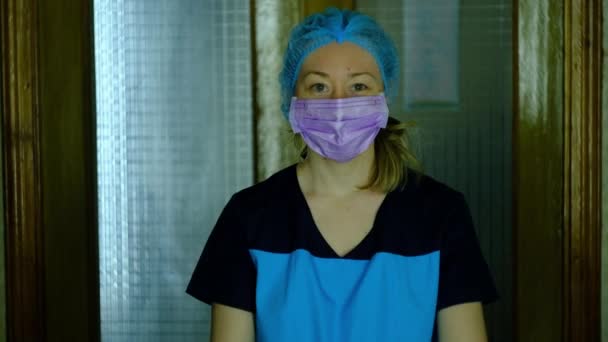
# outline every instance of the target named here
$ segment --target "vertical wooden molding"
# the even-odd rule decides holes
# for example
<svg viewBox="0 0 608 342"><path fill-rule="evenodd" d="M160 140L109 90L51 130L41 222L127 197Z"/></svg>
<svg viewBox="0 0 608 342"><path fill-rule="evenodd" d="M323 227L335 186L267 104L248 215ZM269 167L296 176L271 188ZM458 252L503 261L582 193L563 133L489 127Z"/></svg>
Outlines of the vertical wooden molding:
<svg viewBox="0 0 608 342"><path fill-rule="evenodd" d="M45 294L44 239L42 227L42 210L40 168L39 94L38 59L38 21L37 2L33 0L4 0L0 6L2 65L2 120L4 156L3 160L6 234L7 314L7 337L9 341L45 341Z"/></svg>
<svg viewBox="0 0 608 342"><path fill-rule="evenodd" d="M293 136L290 132L289 124L279 109L281 104L281 92L277 77L283 64L283 57L290 31L300 19L300 11L302 2L298 0L255 0L252 10L255 17L253 21L255 35L253 43L255 47L255 59L254 78L255 82L254 99L254 120L256 147L255 161L256 173L256 181L262 181L277 171L297 161L297 150L293 146Z"/></svg>
<svg viewBox="0 0 608 342"><path fill-rule="evenodd" d="M38 12L38 93L40 140L40 174L42 189L42 224L44 228L45 304L46 341L98 341L100 332L99 271L97 242L98 236L96 209L96 180L95 125L93 94L93 0L78 1L66 0L43 1L37 0Z"/></svg>
<svg viewBox="0 0 608 342"><path fill-rule="evenodd" d="M512 74L512 108L513 112L512 131L513 129L512 154L513 161L512 170L512 187L513 191L512 198L512 210L513 226L512 249L513 253L512 268L512 319L512 338L516 339L519 335L518 308L518 284L519 276L517 271L519 267L517 254L518 252L517 245L518 236L517 223L517 205L518 201L517 194L518 185L516 176L517 164L517 153L516 146L518 146L517 137L517 123L519 108L519 54L519 0L513 0L512 7Z"/></svg>
<svg viewBox="0 0 608 342"><path fill-rule="evenodd" d="M515 341L526 342L549 341L564 341L561 330L563 311L563 271L562 266L563 256L563 129L563 67L563 1L517 0L516 5L518 13L515 30L517 42L514 61L517 72L514 92L513 153L514 263L514 303Z"/></svg>
<svg viewBox="0 0 608 342"><path fill-rule="evenodd" d="M600 341L600 281L601 201L601 116L602 8L602 0L565 0L565 16L564 21L565 47L564 170L564 299L564 340L569 341Z"/></svg>
<svg viewBox="0 0 608 342"><path fill-rule="evenodd" d="M99 294L96 216L94 132L92 77L92 2L55 1L51 3L35 0L3 0L0 4L2 104L3 158L6 240L7 341L99 341Z"/></svg>

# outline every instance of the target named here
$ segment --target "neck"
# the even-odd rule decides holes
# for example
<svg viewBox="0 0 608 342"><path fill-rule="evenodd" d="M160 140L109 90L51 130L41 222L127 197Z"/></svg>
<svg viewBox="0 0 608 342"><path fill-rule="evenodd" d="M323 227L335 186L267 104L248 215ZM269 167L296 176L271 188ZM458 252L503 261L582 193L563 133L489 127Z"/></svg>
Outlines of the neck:
<svg viewBox="0 0 608 342"><path fill-rule="evenodd" d="M361 191L360 188L368 183L375 158L373 143L367 150L350 161L344 163L340 163L323 157L311 150L309 150L306 160L300 164L301 182L305 192L321 195L344 196L354 192Z"/></svg>

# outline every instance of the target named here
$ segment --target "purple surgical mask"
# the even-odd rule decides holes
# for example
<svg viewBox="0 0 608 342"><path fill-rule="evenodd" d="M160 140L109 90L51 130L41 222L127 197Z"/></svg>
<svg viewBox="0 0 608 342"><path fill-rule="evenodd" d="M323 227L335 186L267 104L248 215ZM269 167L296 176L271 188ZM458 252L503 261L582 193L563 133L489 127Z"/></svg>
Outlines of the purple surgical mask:
<svg viewBox="0 0 608 342"><path fill-rule="evenodd" d="M388 108L384 94L375 96L366 96L335 99L302 99L292 97L289 114L289 121L295 133L300 133L308 147L320 155L338 162L348 162L363 152L372 144L380 129L386 127L388 119Z"/></svg>

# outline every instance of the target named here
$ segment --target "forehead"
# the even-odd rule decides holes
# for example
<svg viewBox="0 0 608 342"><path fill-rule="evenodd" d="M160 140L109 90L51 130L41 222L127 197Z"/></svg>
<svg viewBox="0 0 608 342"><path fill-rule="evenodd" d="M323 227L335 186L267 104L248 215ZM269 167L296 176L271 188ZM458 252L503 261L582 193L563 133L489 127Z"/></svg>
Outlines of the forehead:
<svg viewBox="0 0 608 342"><path fill-rule="evenodd" d="M307 73L313 71L320 71L332 75L343 72L367 72L380 78L380 71L375 59L368 51L355 44L348 42L340 43L332 42L313 51L305 59L299 72L298 78Z"/></svg>

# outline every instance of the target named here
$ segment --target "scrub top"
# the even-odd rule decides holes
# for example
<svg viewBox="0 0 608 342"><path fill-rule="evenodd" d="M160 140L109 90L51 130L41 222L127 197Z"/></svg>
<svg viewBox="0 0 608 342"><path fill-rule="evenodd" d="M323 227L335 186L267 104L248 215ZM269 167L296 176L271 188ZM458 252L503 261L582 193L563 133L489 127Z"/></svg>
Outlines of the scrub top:
<svg viewBox="0 0 608 342"><path fill-rule="evenodd" d="M337 255L318 230L297 179L296 166L292 165L262 182L235 194L226 205L210 235L187 288L187 293L208 304L217 303L253 312L255 319L256 342L271 342L436 341L436 317L439 310L454 305L470 302L491 302L497 298L496 289L478 243L469 209L462 194L431 178L408 170L408 182L403 188L388 193L378 210L372 228L359 244L344 256Z"/></svg>

